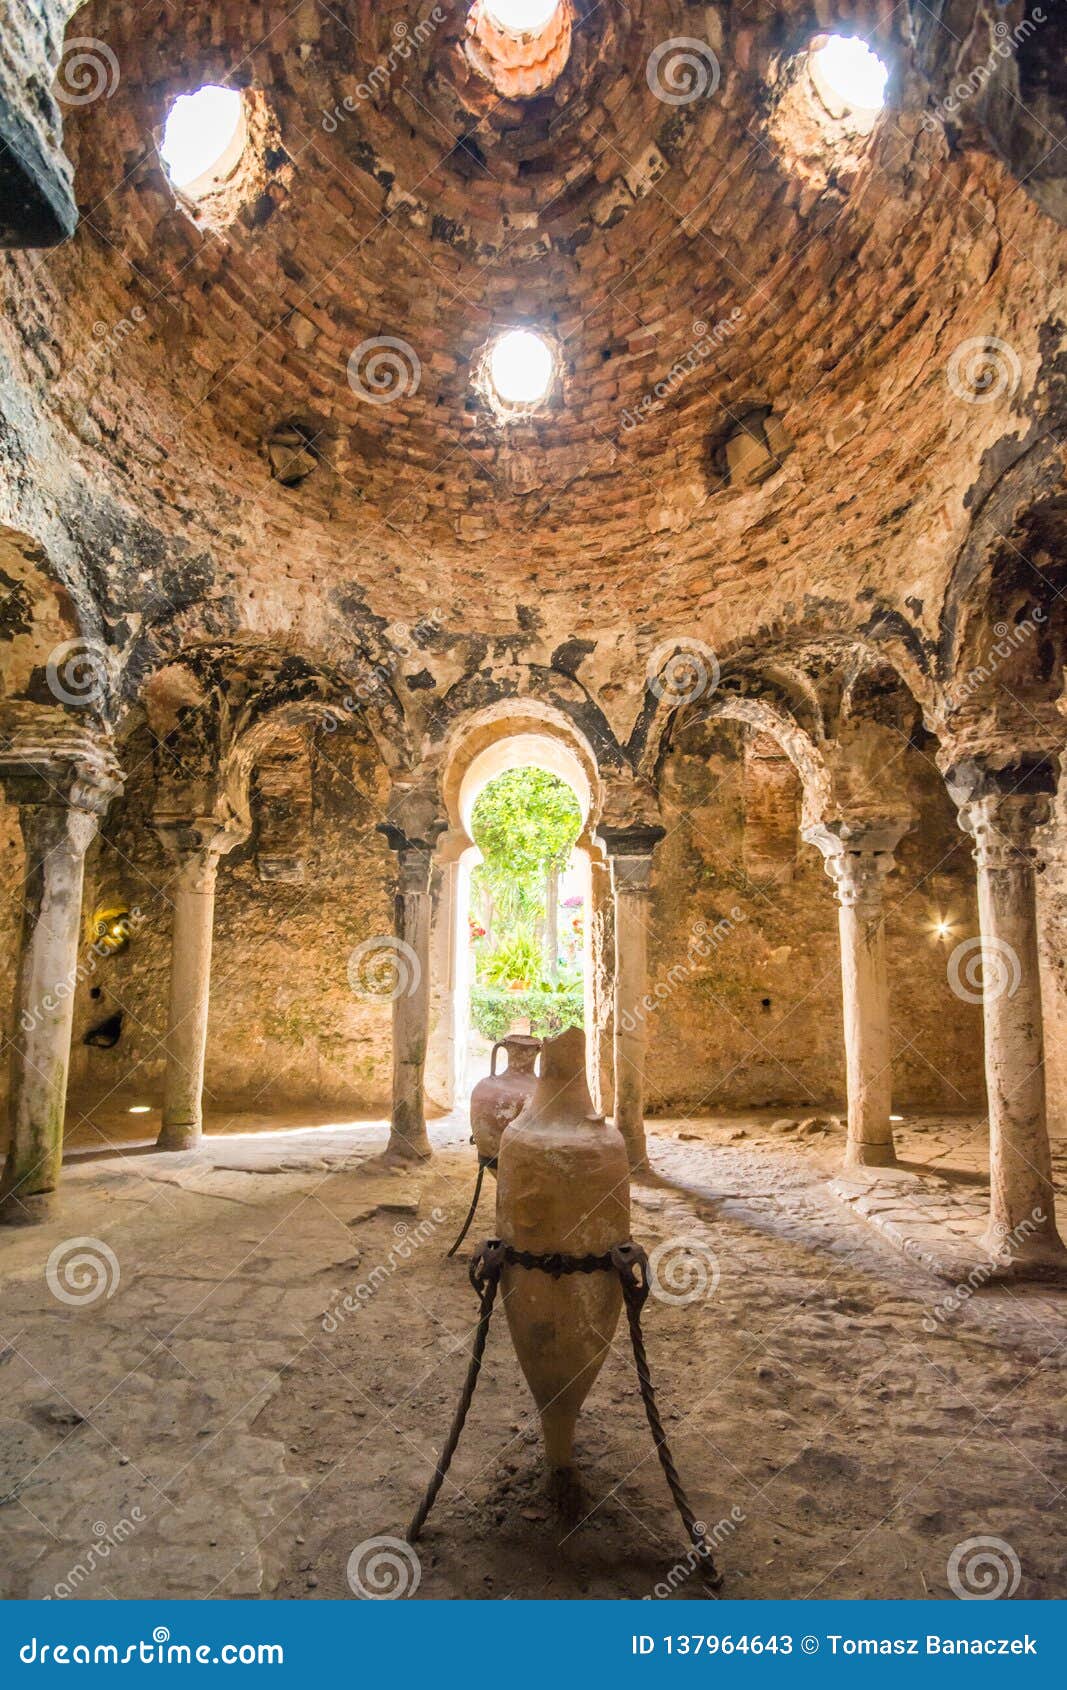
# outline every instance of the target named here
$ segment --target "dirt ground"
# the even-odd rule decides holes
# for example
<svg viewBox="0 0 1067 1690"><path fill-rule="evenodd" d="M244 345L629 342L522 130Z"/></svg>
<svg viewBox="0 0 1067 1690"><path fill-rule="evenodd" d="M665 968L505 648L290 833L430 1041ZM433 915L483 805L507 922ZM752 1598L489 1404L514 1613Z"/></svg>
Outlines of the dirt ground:
<svg viewBox="0 0 1067 1690"><path fill-rule="evenodd" d="M385 1141L375 1124L210 1139L195 1156L125 1153L71 1164L55 1222L0 1238L0 1495L3 1595L347 1597L374 1573L378 1537L399 1538L428 1478L459 1394L477 1308L464 1257L445 1258L469 1201L475 1164L462 1122L435 1123L436 1157L423 1175L387 1175L362 1165ZM725 1597L937 1597L950 1595L976 1554L1020 1597L1067 1596L1063 1398L1067 1291L990 1285L946 1315L948 1287L905 1258L827 1190L836 1144L799 1142L754 1119L711 1122L655 1123L651 1141L656 1177L634 1188L633 1235L664 1261L675 1301L651 1298L644 1317L649 1358L676 1461L698 1516L713 1530ZM537 1426L501 1313L455 1465L413 1560L384 1545L386 1572L417 1598L702 1597L641 1410L624 1323L578 1426L583 1505L562 1522L542 1494ZM91 1300L64 1301L62 1253L74 1239L95 1243L107 1286ZM487 1190L472 1239L492 1232L492 1190ZM49 1288L43 1264L59 1251Z"/></svg>

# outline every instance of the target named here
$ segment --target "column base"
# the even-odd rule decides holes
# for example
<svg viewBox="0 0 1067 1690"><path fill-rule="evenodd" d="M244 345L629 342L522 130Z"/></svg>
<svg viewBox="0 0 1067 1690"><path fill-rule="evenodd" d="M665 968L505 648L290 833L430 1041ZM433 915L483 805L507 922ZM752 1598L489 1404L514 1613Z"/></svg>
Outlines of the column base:
<svg viewBox="0 0 1067 1690"><path fill-rule="evenodd" d="M1031 1279L1050 1278L1067 1281L1067 1248L1053 1227L1052 1232L1013 1243L1001 1232L988 1230L979 1242L995 1263L995 1279Z"/></svg>
<svg viewBox="0 0 1067 1690"><path fill-rule="evenodd" d="M203 1136L201 1123L187 1122L169 1123L165 1121L155 1145L158 1150L171 1152L192 1150L198 1148L202 1141Z"/></svg>
<svg viewBox="0 0 1067 1690"><path fill-rule="evenodd" d="M24 1195L16 1190L0 1193L0 1225L11 1226L28 1226L44 1224L54 1216L56 1208L56 1195L54 1191L32 1193Z"/></svg>
<svg viewBox="0 0 1067 1690"><path fill-rule="evenodd" d="M848 1167L862 1166L867 1167L894 1167L899 1165L894 1145L890 1143L858 1141L849 1140L846 1146L844 1165Z"/></svg>
<svg viewBox="0 0 1067 1690"><path fill-rule="evenodd" d="M428 1160L433 1156L432 1147L428 1139L413 1142L402 1138L395 1138L391 1136L388 1144L381 1157L381 1162L387 1166L416 1163Z"/></svg>

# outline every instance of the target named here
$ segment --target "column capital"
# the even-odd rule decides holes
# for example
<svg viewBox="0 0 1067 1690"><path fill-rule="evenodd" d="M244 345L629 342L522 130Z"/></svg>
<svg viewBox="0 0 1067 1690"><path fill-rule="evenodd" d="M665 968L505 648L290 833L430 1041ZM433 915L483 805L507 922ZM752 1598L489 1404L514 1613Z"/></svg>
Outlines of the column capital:
<svg viewBox="0 0 1067 1690"><path fill-rule="evenodd" d="M378 823L377 831L383 835L397 859L397 890L402 894L410 892L425 893L429 891L430 877L434 862L434 852L437 839L447 824L435 822L428 831L428 838L411 838L395 822Z"/></svg>
<svg viewBox="0 0 1067 1690"><path fill-rule="evenodd" d="M1010 869L1032 865L1039 854L1034 834L1050 820L1051 802L1047 796L1017 793L987 796L961 805L958 814L960 828L974 839L974 860L982 869Z"/></svg>
<svg viewBox="0 0 1067 1690"><path fill-rule="evenodd" d="M21 807L53 807L92 817L89 839L114 798L122 792L124 779L110 740L99 731L80 725L59 708L13 705L0 716L0 781L10 802Z"/></svg>
<svg viewBox="0 0 1067 1690"><path fill-rule="evenodd" d="M657 823L639 822L625 825L602 825L597 828L596 837L603 846L610 865L613 885L616 891L640 894L647 893L650 886L654 847L665 837L665 829Z"/></svg>
<svg viewBox="0 0 1067 1690"><path fill-rule="evenodd" d="M180 886L185 890L204 893L213 890L220 858L248 839L247 830L214 817L183 815L158 811L153 817L152 824L169 856L176 862Z"/></svg>
<svg viewBox="0 0 1067 1690"><path fill-rule="evenodd" d="M622 857L651 857L655 848L665 836L666 829L657 823L646 821L636 821L622 824L612 824L600 823L595 830L595 836L603 845L606 855L611 859Z"/></svg>
<svg viewBox="0 0 1067 1690"><path fill-rule="evenodd" d="M909 812L894 812L876 816L842 818L813 824L803 829L802 837L822 852L826 871L833 881L839 903L846 908L855 908L875 918L881 911L885 881L895 865L895 851L900 840L913 824L914 816Z"/></svg>
<svg viewBox="0 0 1067 1690"><path fill-rule="evenodd" d="M1057 762L1051 757L1036 756L1001 766L976 757L953 765L945 772L946 783L957 808L960 828L971 835L975 843L974 858L980 868L1005 869L1031 866L1038 854L1034 834L1049 822L1057 777Z"/></svg>

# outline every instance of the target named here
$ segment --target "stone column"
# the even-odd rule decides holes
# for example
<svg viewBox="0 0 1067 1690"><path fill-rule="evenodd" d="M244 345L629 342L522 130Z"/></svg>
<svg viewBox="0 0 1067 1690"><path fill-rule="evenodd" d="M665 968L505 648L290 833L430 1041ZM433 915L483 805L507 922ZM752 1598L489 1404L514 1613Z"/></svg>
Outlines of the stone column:
<svg viewBox="0 0 1067 1690"><path fill-rule="evenodd" d="M614 900L614 1015L613 1019L614 1123L625 1140L632 1170L648 1166L644 1121L645 1065L647 1042L647 939L652 851L665 832L660 826L644 825L628 828L602 827L597 831L610 859Z"/></svg>
<svg viewBox="0 0 1067 1690"><path fill-rule="evenodd" d="M434 846L425 840L410 838L391 823L381 826L398 860L394 902L394 976L391 982L393 1036L392 1104L389 1141L385 1155L388 1161L423 1160L432 1154L425 1120L425 1065L429 1031L431 902L430 885Z"/></svg>
<svg viewBox="0 0 1067 1690"><path fill-rule="evenodd" d="M846 1165L891 1166L897 1161L891 1125L892 1059L884 913L884 882L894 866L894 849L910 823L910 817L898 816L869 821L821 824L804 829L804 838L821 849L838 898L847 1094Z"/></svg>
<svg viewBox="0 0 1067 1690"><path fill-rule="evenodd" d="M990 1252L1020 1265L1062 1262L1065 1252L1056 1224L1046 1112L1042 1006L1036 912L1034 832L1048 821L1053 770L1039 765L1032 768L976 772L974 768L950 770L947 781L959 805L959 824L974 837L981 936L978 958L981 973L990 1146L991 1210L985 1245ZM957 973L966 982L975 980L973 963L968 975Z"/></svg>
<svg viewBox="0 0 1067 1690"><path fill-rule="evenodd" d="M179 1151L195 1148L202 1136L202 1101L209 1012L216 881L220 857L239 844L246 834L203 821L179 823L157 820L156 826L178 866L171 895L173 903L170 984L162 1122L158 1143L160 1150Z"/></svg>
<svg viewBox="0 0 1067 1690"><path fill-rule="evenodd" d="M74 995L82 974L78 958L85 854L109 801L121 789L117 769L104 765L88 774L83 768L60 766L2 772L9 797L18 804L26 855L23 913L14 1002L14 1025L10 1050L9 1145L0 1188L0 1222L30 1225L47 1219L61 1167Z"/></svg>

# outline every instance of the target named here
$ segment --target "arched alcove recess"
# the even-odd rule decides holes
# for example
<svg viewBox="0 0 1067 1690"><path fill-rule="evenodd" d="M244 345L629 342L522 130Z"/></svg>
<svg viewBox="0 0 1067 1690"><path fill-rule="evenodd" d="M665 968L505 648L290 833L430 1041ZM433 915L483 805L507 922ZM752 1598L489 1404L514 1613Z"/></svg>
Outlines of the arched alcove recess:
<svg viewBox="0 0 1067 1690"><path fill-rule="evenodd" d="M536 767L558 776L572 788L582 813L583 827L576 846L587 867L586 896L585 1016L591 1089L596 1100L601 1099L599 1049L610 1014L611 973L605 961L604 928L610 912L610 889L601 849L593 837L602 802L600 773L590 741L563 712L544 702L528 698L498 703L463 717L452 730L441 752L440 789L449 825L438 846L432 944L433 996L426 1082L432 1096L449 1108L461 1101L467 1086L466 1055L469 1026L469 987L466 935L471 872L480 857L470 832L470 818L478 796L495 777L515 768Z"/></svg>

